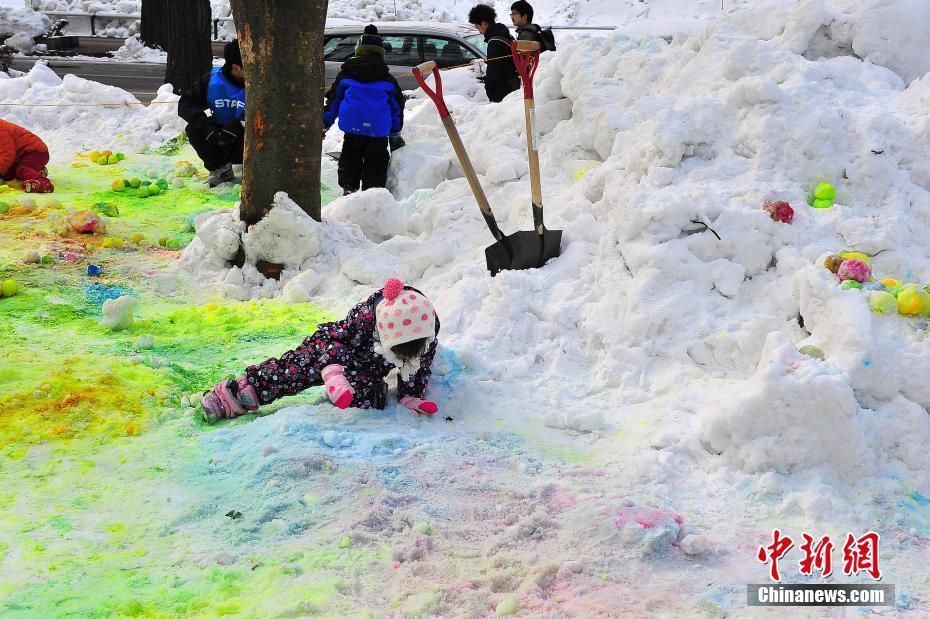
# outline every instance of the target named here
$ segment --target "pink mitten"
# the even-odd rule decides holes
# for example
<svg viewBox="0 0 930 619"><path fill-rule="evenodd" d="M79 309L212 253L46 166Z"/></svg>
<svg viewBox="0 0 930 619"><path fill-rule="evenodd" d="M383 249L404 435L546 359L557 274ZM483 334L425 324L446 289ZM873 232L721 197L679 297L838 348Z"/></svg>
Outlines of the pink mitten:
<svg viewBox="0 0 930 619"><path fill-rule="evenodd" d="M420 399L410 396L406 396L400 400L400 403L413 413L417 414L421 413L429 415L434 415L438 410L438 405L434 402Z"/></svg>
<svg viewBox="0 0 930 619"><path fill-rule="evenodd" d="M328 397L337 408L342 409L346 409L351 405L353 398L354 390L344 375L344 371L343 367L337 364L332 364L323 368L321 373Z"/></svg>

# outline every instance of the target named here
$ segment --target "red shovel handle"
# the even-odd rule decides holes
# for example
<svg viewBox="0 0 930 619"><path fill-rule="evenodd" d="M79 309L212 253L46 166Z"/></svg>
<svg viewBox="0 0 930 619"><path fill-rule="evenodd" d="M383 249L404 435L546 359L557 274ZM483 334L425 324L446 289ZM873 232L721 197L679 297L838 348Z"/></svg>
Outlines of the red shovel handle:
<svg viewBox="0 0 930 619"><path fill-rule="evenodd" d="M444 101L440 71L438 65L433 61L429 61L413 68L412 72L414 77L427 95L432 99L438 110L441 118L448 117L450 113ZM426 77L431 71L435 77L436 89L434 90L429 87L426 82Z"/></svg>
<svg viewBox="0 0 930 619"><path fill-rule="evenodd" d="M533 86L533 80L539 64L540 52L540 44L536 41L516 41L511 41L511 49L514 63L521 78L524 91L524 99L534 99Z"/></svg>

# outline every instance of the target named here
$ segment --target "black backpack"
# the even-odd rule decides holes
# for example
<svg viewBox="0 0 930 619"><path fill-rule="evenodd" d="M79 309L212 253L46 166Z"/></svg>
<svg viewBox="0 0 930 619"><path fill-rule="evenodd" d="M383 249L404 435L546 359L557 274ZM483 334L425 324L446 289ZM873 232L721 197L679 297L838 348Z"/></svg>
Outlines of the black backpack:
<svg viewBox="0 0 930 619"><path fill-rule="evenodd" d="M541 44L541 51L556 51L555 37L550 26L545 28L542 28L538 31L537 36Z"/></svg>

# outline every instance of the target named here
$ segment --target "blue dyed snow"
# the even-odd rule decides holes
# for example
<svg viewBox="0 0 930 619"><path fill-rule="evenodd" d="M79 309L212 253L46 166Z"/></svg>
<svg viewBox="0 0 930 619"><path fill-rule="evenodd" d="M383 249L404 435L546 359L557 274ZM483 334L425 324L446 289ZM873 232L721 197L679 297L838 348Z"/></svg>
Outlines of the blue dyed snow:
<svg viewBox="0 0 930 619"><path fill-rule="evenodd" d="M95 283L91 284L83 284L82 289L85 295L85 300L88 305L99 311L105 301L123 296L132 294L131 289L124 288L115 284L106 284Z"/></svg>
<svg viewBox="0 0 930 619"><path fill-rule="evenodd" d="M440 384L450 391L454 391L454 384L462 373L466 371L465 366L459 359L453 350L446 348L440 348L441 360L449 365L450 370L442 376L434 375L432 380Z"/></svg>
<svg viewBox="0 0 930 619"><path fill-rule="evenodd" d="M925 506L930 504L930 498L923 496L920 492L915 490L910 495L911 498L920 505Z"/></svg>

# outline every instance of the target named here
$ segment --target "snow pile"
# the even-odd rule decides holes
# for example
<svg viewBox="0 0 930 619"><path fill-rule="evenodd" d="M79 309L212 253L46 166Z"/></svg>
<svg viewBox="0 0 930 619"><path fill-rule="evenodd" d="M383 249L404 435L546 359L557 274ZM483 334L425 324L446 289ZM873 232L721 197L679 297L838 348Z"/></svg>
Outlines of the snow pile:
<svg viewBox="0 0 930 619"><path fill-rule="evenodd" d="M847 375L834 365L801 354L783 332L771 332L767 338L758 369L751 379L732 388L719 406L702 411L701 439L709 453L720 454L728 464L748 473L760 473L773 470L787 475L820 467L831 468L847 481L888 469L889 461L898 460L912 470L926 469L930 462L926 447L930 431L921 405L893 395L885 410L861 409Z"/></svg>
<svg viewBox="0 0 930 619"><path fill-rule="evenodd" d="M495 383L487 397L539 400L544 424L576 432L596 432L608 426L624 426L633 406L671 411L662 436L642 437L663 455L643 458L638 448L629 452L631 470L646 480L687 483L692 471L724 468L748 475L771 471L817 482L818 476L899 475L925 485L930 422L921 407L930 406L930 392L923 382L930 360L915 318L871 315L863 292L841 290L819 261L825 253L851 247L872 254L875 273L929 282L930 146L925 110L930 97L930 78L907 83L891 70L846 54L816 61L806 56L828 14L810 3L795 10L743 10L696 36L639 42L620 36L574 40L543 60L536 89L548 226L564 230L563 255L540 270L502 273L492 280L484 269L483 248L492 241L466 185L450 159L444 132L431 102L420 97L409 101L405 134L410 152L393 160L394 197L381 190L338 199L323 211L327 221L316 224L291 207L291 222L274 220L265 236L253 229L245 244L300 247L298 254L262 254L280 261L292 259L280 282L269 283L248 265L240 270L202 256L220 253L197 240L185 254L185 265L206 282L234 288L239 298L285 293L290 300L324 299L343 309L393 274L415 283L433 298L444 324L443 343L486 363L479 374ZM450 107L504 231L531 228L522 102L517 92L493 108L458 95L449 96ZM813 186L824 179L838 186L837 206L819 211L804 204ZM761 207L768 199L788 200L798 213L791 225L775 222ZM806 343L823 349L823 362L796 352Z"/></svg>
<svg viewBox="0 0 930 619"><path fill-rule="evenodd" d="M6 39L4 43L21 52L31 52L35 46L34 38L43 35L52 25L50 20L44 15L24 6L16 7L6 7L0 6L0 35L13 33L11 37Z"/></svg>
<svg viewBox="0 0 930 619"><path fill-rule="evenodd" d="M123 46L113 53L113 57L125 62L141 62L166 63L167 59L167 53L159 49L155 49L145 46L141 41L139 33L126 39Z"/></svg>
<svg viewBox="0 0 930 619"><path fill-rule="evenodd" d="M792 16L782 37L796 53L800 53L811 59L851 55L891 69L909 83L930 71L930 54L927 50L927 42L930 38L930 4L919 0L869 0L865 2L846 2L837 7L819 0L809 0Z"/></svg>
<svg viewBox="0 0 930 619"><path fill-rule="evenodd" d="M170 85L163 86L150 107L144 106L131 94L121 89L86 80L71 74L62 79L43 63L37 63L29 73L17 78L0 80L0 108L5 119L23 126L40 135L49 145L54 163L58 163L58 157L70 157L75 151L108 148L114 151L140 152L150 145L175 137L184 130L184 123L177 117L176 96L171 91ZM80 131L62 130L80 126ZM92 144L83 143L90 138Z"/></svg>

